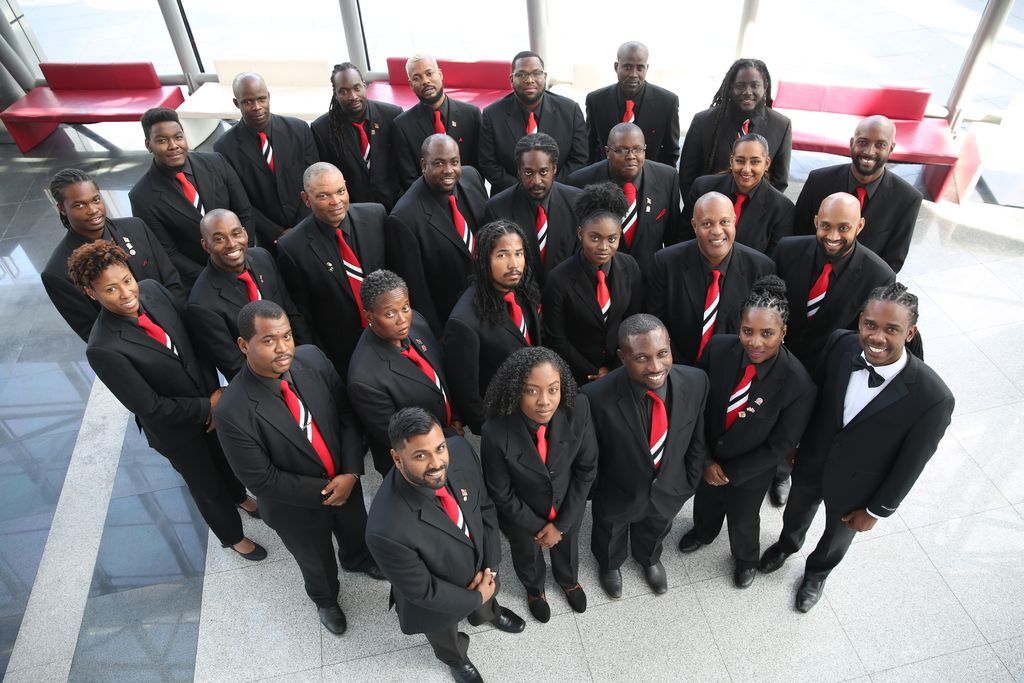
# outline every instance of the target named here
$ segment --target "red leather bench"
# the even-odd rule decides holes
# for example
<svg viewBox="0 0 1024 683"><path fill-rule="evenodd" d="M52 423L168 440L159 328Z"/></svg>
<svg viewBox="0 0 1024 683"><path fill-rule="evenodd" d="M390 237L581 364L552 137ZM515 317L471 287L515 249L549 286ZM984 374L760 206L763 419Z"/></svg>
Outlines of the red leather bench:
<svg viewBox="0 0 1024 683"><path fill-rule="evenodd" d="M438 59L438 65L443 73L445 91L455 99L471 103L482 109L511 92L510 78L511 72L511 62L485 61L468 62ZM387 57L388 81L376 81L368 84L368 96L372 99L392 103L407 109L419 102L409 87L406 71L407 57Z"/></svg>
<svg viewBox="0 0 1024 683"><path fill-rule="evenodd" d="M792 120L793 149L849 156L850 140L859 121L868 115L883 115L893 120L896 126L896 146L890 157L891 161L925 165L924 182L933 199L939 200L954 180L954 168L959 156L959 148L944 119L925 119L924 114L932 93L922 89L901 87L864 88L787 82L778 83L778 93L774 100L774 108Z"/></svg>
<svg viewBox="0 0 1024 683"><path fill-rule="evenodd" d="M39 65L48 85L34 88L0 114L0 118L6 126L16 144L23 153L32 149L52 133L60 123L79 124L124 121L138 121L147 109L160 106L176 108L185 100L179 86L161 86L152 63L45 63Z"/></svg>

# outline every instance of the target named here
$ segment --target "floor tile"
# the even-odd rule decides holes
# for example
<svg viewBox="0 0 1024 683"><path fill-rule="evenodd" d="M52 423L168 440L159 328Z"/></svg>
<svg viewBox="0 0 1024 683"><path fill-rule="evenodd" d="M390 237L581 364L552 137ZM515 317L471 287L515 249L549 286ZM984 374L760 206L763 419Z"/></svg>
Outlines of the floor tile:
<svg viewBox="0 0 1024 683"><path fill-rule="evenodd" d="M1008 290L996 276L985 266L979 265L945 269L940 271L913 275L915 280L956 324L964 332L986 328L998 323L1003 324L1024 321L1024 299ZM986 296L978 296L976 292L986 292Z"/></svg>
<svg viewBox="0 0 1024 683"><path fill-rule="evenodd" d="M922 337L927 357L928 348L927 344L929 340L936 339L961 333L960 329L953 321L935 302L928 294L926 290L910 277L902 273L897 276L898 281L905 285L911 293L915 294L919 300L919 315L918 330Z"/></svg>
<svg viewBox="0 0 1024 683"><path fill-rule="evenodd" d="M991 645L992 649L1000 659L1003 664L1016 681L1024 681L1024 637L1018 637L1002 641L996 642Z"/></svg>
<svg viewBox="0 0 1024 683"><path fill-rule="evenodd" d="M958 441L1010 502L1024 503L1024 460L1020 456L1020 444L1024 442L1024 402L1018 402L974 413L968 416L954 418L950 430Z"/></svg>
<svg viewBox="0 0 1024 683"><path fill-rule="evenodd" d="M4 577L0 584L0 678L5 671L18 634L25 608L39 567L52 519L52 512L0 522L0 576Z"/></svg>
<svg viewBox="0 0 1024 683"><path fill-rule="evenodd" d="M144 434L139 431L134 419L130 419L127 427L121 455L111 498L117 498L184 486L184 481L168 460L150 447Z"/></svg>
<svg viewBox="0 0 1024 683"><path fill-rule="evenodd" d="M0 521L46 513L52 514L58 501L77 436L77 431L62 431L19 440L0 445L0 489L4 492L0 499Z"/></svg>
<svg viewBox="0 0 1024 683"><path fill-rule="evenodd" d="M553 617L546 625L530 620L525 631L519 634L503 633L495 629L471 636L469 655L486 680L503 681L531 681L556 683L591 680L587 659L576 620L571 613ZM597 681L602 677L595 675Z"/></svg>
<svg viewBox="0 0 1024 683"><path fill-rule="evenodd" d="M999 369L1019 390L1024 391L1024 355L1019 352L1018 345L1009 341L1019 339L1024 332L1024 323L1015 323L968 332L968 337L981 351L984 355L996 365Z"/></svg>
<svg viewBox="0 0 1024 683"><path fill-rule="evenodd" d="M925 355L927 363L934 369L949 388L956 400L955 415L963 415L1017 401L1024 397L1024 392L1013 384L1000 369L978 350L976 346L964 335L957 335L926 342Z"/></svg>
<svg viewBox="0 0 1024 683"><path fill-rule="evenodd" d="M873 674L871 678L873 683L929 683L933 681L943 680L967 682L1005 682L1010 683L1014 680L991 647L983 646L941 656L882 672Z"/></svg>
<svg viewBox="0 0 1024 683"><path fill-rule="evenodd" d="M994 262L986 264L986 267L998 278L1002 285L1019 296L1024 297L1024 258L1014 258Z"/></svg>
<svg viewBox="0 0 1024 683"><path fill-rule="evenodd" d="M449 683L452 679L448 667L436 659L430 645L421 645L383 654L324 667L321 672L323 683L379 683L383 681L414 681L425 683ZM493 680L499 672L481 672L485 680ZM471 642L470 659L476 655Z"/></svg>

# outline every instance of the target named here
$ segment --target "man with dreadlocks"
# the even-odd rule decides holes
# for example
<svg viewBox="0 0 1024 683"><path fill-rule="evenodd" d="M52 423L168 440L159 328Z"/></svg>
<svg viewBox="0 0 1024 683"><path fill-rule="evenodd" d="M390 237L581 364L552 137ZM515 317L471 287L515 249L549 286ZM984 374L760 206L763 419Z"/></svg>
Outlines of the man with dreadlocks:
<svg viewBox="0 0 1024 683"><path fill-rule="evenodd" d="M785 192L788 182L792 140L792 129L790 119L772 109L771 78L765 63L756 59L739 59L730 67L712 101L710 108L695 115L685 135L679 165L681 193L683 197L689 196L690 186L699 176L711 174L728 169L732 143L737 137L751 133L761 134L769 142L769 155L772 161L768 174L771 185L781 192Z"/></svg>

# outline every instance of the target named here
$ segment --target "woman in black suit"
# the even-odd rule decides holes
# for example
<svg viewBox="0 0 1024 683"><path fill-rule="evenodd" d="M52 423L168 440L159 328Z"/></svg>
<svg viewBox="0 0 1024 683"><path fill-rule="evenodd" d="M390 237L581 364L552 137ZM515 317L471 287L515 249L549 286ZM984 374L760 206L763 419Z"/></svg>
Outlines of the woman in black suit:
<svg viewBox="0 0 1024 683"><path fill-rule="evenodd" d="M391 417L400 409L406 407L420 407L434 415L445 429L461 434L462 426L454 410L444 377L441 349L425 319L411 308L407 284L401 277L388 270L381 269L368 274L361 285L361 299L367 324L353 353L349 366L347 389L351 404L367 431L375 467L383 476L393 467L387 428Z"/></svg>
<svg viewBox="0 0 1024 683"><path fill-rule="evenodd" d="M443 338L445 371L455 403L465 424L479 435L484 418L484 396L491 380L500 365L517 349L541 344L540 296L533 277L533 264L529 263L525 234L514 221L500 219L485 226L476 235L471 284L456 303L445 326Z"/></svg>
<svg viewBox="0 0 1024 683"><path fill-rule="evenodd" d="M598 379L619 365L617 353L617 332L621 321L640 310L643 299L641 270L632 256L618 251L621 234L621 218L628 208L625 197L620 187L611 182L587 186L575 203L575 212L581 221L577 233L582 246L577 253L559 265L549 274L543 295L544 329L545 343L567 361L578 384Z"/></svg>
<svg viewBox="0 0 1024 683"><path fill-rule="evenodd" d="M740 335L714 335L697 363L709 376L710 386L705 415L706 440L711 456L694 498L694 526L680 541L681 552L692 552L714 540L727 517L731 553L735 559L734 584L744 589L753 582L759 557L759 510L779 463L793 452L807 425L816 399L816 387L801 363L783 345L789 311L785 283L773 274L757 280L741 308Z"/></svg>
<svg viewBox="0 0 1024 683"><path fill-rule="evenodd" d="M548 622L551 610L546 600L544 549L549 549L554 577L574 612L586 611L586 593L578 582L578 538L589 491L596 476L598 450L586 396L579 394L567 363L548 348L534 347L517 350L502 364L486 392L487 420L482 428L481 455L486 485L497 510L500 528L509 540L514 571L526 590L531 613L541 622Z"/></svg>
<svg viewBox="0 0 1024 683"><path fill-rule="evenodd" d="M201 514L224 547L230 547L248 560L263 560L267 550L244 536L236 505L256 517L256 505L230 469L214 432L213 413L221 394L213 366L202 362L192 348L183 319L183 304L162 285L150 279L137 283L128 267L126 253L112 242L99 240L75 249L68 261L69 277L86 295L100 304L101 310L89 338L86 356L97 376L128 410L133 412L151 447L166 457L183 478Z"/></svg>

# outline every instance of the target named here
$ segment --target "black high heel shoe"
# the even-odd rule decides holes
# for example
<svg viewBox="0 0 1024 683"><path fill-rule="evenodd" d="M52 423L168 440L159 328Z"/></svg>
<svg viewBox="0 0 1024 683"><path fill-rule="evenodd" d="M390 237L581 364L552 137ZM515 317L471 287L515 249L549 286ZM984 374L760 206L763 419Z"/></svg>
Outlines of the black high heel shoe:
<svg viewBox="0 0 1024 683"><path fill-rule="evenodd" d="M266 558L268 554L265 548L250 539L254 546L254 549L247 553L242 553L230 545L222 544L222 548L229 548L244 558L251 561L260 561Z"/></svg>

